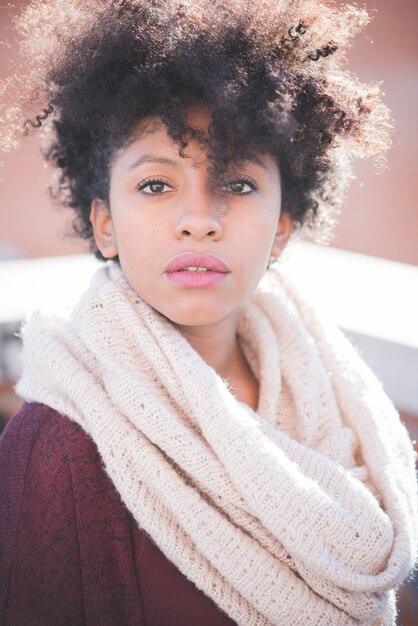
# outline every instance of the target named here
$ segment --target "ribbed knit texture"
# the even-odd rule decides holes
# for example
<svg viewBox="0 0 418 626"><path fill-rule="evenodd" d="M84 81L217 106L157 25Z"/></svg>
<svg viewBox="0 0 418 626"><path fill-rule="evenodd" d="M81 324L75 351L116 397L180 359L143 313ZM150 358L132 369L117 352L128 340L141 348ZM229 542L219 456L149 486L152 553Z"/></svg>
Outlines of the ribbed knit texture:
<svg viewBox="0 0 418 626"><path fill-rule="evenodd" d="M236 400L227 384L197 353L171 323L140 299L126 282L117 264L101 268L68 320L34 314L24 329L23 376L16 391L28 400L45 403L81 425L97 445L107 472L128 509L169 559L240 626L295 625L395 624L395 590L414 564L417 539L417 506L413 448L396 412L379 383L340 332L322 322L302 299L282 272L269 270L271 284L259 288L243 311L237 333L247 359L261 387L257 412Z"/></svg>

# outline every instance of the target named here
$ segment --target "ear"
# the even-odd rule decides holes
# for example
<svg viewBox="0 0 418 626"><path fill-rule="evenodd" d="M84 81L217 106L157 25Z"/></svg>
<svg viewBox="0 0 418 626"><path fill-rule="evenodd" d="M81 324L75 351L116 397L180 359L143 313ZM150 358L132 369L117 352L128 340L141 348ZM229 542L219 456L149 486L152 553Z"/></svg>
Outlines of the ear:
<svg viewBox="0 0 418 626"><path fill-rule="evenodd" d="M97 247L105 258L112 258L118 255L115 235L113 225L109 208L107 206L101 199L94 198L91 205L90 219L93 229L94 237Z"/></svg>
<svg viewBox="0 0 418 626"><path fill-rule="evenodd" d="M272 257L278 257L286 246L289 240L293 230L293 221L289 214L283 211L280 216L277 229L273 243L270 255Z"/></svg>

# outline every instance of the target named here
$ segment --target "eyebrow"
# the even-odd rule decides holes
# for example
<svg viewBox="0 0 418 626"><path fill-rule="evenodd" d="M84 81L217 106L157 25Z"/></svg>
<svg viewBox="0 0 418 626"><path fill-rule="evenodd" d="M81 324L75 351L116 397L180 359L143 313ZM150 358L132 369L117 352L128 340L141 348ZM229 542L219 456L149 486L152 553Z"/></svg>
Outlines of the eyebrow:
<svg viewBox="0 0 418 626"><path fill-rule="evenodd" d="M253 154L248 154L243 158L242 162L245 163L253 163L256 165L260 166L263 170L267 170L268 169L266 165L260 158Z"/></svg>
<svg viewBox="0 0 418 626"><path fill-rule="evenodd" d="M128 167L126 171L130 172L139 166L145 163L156 163L166 165L174 166L178 166L180 162L164 157L159 157L151 155L145 155L140 157L131 163ZM262 160L255 155L250 154L245 156L242 160L243 163L253 163L256 165L260 166L263 170L267 170L267 167Z"/></svg>
<svg viewBox="0 0 418 626"><path fill-rule="evenodd" d="M131 171L140 165L144 163L155 163L174 166L178 166L178 162L164 157L159 157L151 155L144 155L133 162L127 167L127 172Z"/></svg>

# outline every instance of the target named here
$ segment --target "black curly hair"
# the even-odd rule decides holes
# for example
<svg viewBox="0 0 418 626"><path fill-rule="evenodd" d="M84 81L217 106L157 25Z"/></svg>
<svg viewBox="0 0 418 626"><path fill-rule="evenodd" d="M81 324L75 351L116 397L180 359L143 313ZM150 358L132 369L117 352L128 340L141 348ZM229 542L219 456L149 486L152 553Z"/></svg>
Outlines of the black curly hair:
<svg viewBox="0 0 418 626"><path fill-rule="evenodd" d="M45 133L44 158L59 169L54 193L61 203L75 210L74 230L89 242L93 251L102 258L95 245L89 214L93 197L108 202L110 165L117 151L130 141L139 121L151 115L160 117L183 156L188 141L197 135L185 124L185 111L191 104L206 104L212 115L207 146L213 180L221 178L231 161L238 162L251 152L268 153L277 158L282 178L282 210L290 214L296 227L330 224L351 176L350 163L352 156L381 155L388 145L389 112L381 102L378 86L363 85L343 68L344 53L353 35L369 21L365 10L317 0L259 0L255 3L239 0L50 0L33 2L16 22L21 35L22 66L2 87L3 95L14 100L0 136L3 146L11 145L14 139L40 127Z"/></svg>

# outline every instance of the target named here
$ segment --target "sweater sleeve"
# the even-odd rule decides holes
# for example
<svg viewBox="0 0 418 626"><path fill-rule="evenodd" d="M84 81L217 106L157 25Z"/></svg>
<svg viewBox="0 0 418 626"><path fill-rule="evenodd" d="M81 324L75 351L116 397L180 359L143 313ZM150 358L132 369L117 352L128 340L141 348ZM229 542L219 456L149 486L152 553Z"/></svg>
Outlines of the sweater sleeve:
<svg viewBox="0 0 418 626"><path fill-rule="evenodd" d="M79 625L85 623L78 535L71 472L66 451L66 440L68 425L55 411L41 404L25 404L7 426L0 440L0 616L5 626L20 626Z"/></svg>

